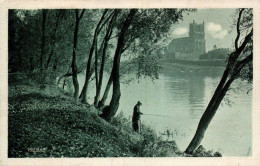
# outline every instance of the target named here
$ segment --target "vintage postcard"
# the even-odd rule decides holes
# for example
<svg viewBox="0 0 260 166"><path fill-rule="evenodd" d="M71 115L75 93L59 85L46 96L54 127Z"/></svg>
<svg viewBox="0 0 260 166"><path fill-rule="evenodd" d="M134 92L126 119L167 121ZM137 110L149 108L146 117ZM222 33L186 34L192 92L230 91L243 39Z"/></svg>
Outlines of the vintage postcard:
<svg viewBox="0 0 260 166"><path fill-rule="evenodd" d="M152 1L145 0L128 2L119 0L101 1L84 1L78 0L58 1L45 1L31 0L27 1L5 0L0 3L1 46L0 57L1 74L0 79L1 138L0 165L150 165L260 165L260 148L259 79L259 16L260 0L247 1L187 1L174 0Z"/></svg>

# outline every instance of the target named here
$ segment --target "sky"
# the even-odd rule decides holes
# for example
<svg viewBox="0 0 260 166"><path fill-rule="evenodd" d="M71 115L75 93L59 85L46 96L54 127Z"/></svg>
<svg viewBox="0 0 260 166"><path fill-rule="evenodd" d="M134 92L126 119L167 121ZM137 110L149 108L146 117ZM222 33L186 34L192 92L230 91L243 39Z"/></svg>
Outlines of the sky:
<svg viewBox="0 0 260 166"><path fill-rule="evenodd" d="M206 47L206 51L208 51L212 50L214 45L216 45L218 49L219 48L232 48L236 33L234 32L236 31L231 28L233 22L232 21L232 17L230 17L234 14L235 10L236 9L198 9L197 12L191 13L189 15L185 14L183 18L183 21L180 21L179 24L175 24L172 28L171 38L174 39L172 38L188 37L189 29L189 23L193 22L193 20L198 23L202 23L204 20L205 26L205 33Z"/></svg>

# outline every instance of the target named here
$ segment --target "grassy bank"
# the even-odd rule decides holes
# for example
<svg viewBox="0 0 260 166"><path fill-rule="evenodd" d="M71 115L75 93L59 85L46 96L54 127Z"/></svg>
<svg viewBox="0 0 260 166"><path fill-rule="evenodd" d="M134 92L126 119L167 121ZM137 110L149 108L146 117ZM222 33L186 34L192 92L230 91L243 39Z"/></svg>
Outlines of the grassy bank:
<svg viewBox="0 0 260 166"><path fill-rule="evenodd" d="M85 105L79 102L75 102L69 94L66 94L60 89L55 86L48 85L43 87L22 75L20 76L9 76L8 97L8 157L136 157L193 156L214 156L213 152L201 153L199 152L192 155L188 155L178 150L177 146L174 141L169 142L165 141L158 137L152 129L147 126L144 126L141 134L132 131L130 122L120 114L109 123L98 116L99 111L90 106Z"/></svg>

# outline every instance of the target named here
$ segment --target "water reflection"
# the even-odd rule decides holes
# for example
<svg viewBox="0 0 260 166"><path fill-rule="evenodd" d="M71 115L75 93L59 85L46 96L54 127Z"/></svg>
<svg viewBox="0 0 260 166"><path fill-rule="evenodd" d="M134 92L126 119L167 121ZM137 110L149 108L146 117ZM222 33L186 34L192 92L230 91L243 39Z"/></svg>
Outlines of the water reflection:
<svg viewBox="0 0 260 166"><path fill-rule="evenodd" d="M204 81L204 77L200 76L192 75L186 79L188 79L189 87L190 87L189 96L189 100L190 110L189 112L191 117L193 118L197 118L198 114L196 111L203 111L204 107L204 105L202 104L204 100L204 94L205 88Z"/></svg>

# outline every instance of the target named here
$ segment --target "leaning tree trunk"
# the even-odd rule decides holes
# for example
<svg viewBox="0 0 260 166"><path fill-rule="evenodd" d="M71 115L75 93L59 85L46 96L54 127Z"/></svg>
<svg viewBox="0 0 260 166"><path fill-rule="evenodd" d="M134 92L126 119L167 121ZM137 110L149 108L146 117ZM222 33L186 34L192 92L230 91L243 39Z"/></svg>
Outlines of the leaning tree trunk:
<svg viewBox="0 0 260 166"><path fill-rule="evenodd" d="M89 58L88 60L86 74L85 83L82 90L81 94L82 98L82 102L85 103L87 103L87 94L89 82L91 76L90 71L91 64L93 52L94 52L94 44L93 44L90 50ZM96 40L95 38L94 40Z"/></svg>
<svg viewBox="0 0 260 166"><path fill-rule="evenodd" d="M193 138L191 142L185 151L187 153L191 154L198 147L202 140L204 136L206 130L208 126L215 114L221 102L229 89L229 88L233 81L237 78L241 71L245 66L245 65L249 63L252 59L253 54L251 52L251 54L242 60L237 62L235 65L233 64L232 60L231 60L225 71L217 88L209 104L200 121L194 137ZM232 71L230 76L230 72L228 72L230 69L229 65L234 66ZM231 77L227 81L228 76Z"/></svg>
<svg viewBox="0 0 260 166"><path fill-rule="evenodd" d="M237 23L237 36L235 42L235 51L229 55L228 62L228 64L219 84L206 110L202 116L195 134L191 142L187 148L185 152L191 154L198 147L202 140L204 136L206 130L208 126L215 114L219 106L230 86L233 81L238 78L242 69L246 66L245 65L252 61L253 57L253 52L252 52L246 57L242 60L241 60L243 56L241 56L242 51L248 52L246 51L245 50L247 45L250 41L252 38L253 33L253 29L248 33L244 39L244 40L240 46L238 46L240 36L240 32L239 25L241 24L240 20L241 20L242 13L245 9L241 9L239 13L239 15ZM227 80L228 78L229 76L229 80Z"/></svg>
<svg viewBox="0 0 260 166"><path fill-rule="evenodd" d="M217 92L214 92L219 94L217 96L212 98L210 103L207 108L202 117L200 120L198 127L194 136L191 142L185 151L186 153L191 154L192 154L195 149L199 146L204 136L206 130L212 119L217 111L219 106L227 91L233 81L231 78L225 85L223 89L220 90L220 92L216 91Z"/></svg>
<svg viewBox="0 0 260 166"><path fill-rule="evenodd" d="M91 68L91 64L94 51L97 44L97 40L99 33L102 28L102 25L101 25L103 21L108 10L107 9L103 12L103 16L102 14L101 18L98 23L95 30L93 40L89 54L87 65L86 72L85 82L81 93L80 97L82 97L82 101L83 103L87 103L87 94L88 90L89 82L91 75L91 71L90 73Z"/></svg>
<svg viewBox="0 0 260 166"><path fill-rule="evenodd" d="M118 39L116 51L114 57L113 68L111 74L113 77L113 91L112 98L110 102L110 105L104 110L102 115L100 116L102 117L108 121L112 120L111 119L116 113L118 109L119 105L119 101L121 96L120 85L120 77L119 73L120 69L120 60L122 52L122 50L124 46L125 38L125 34L127 31L127 30L131 24L134 16L137 11L137 9L131 9L125 21L124 22L120 33Z"/></svg>
<svg viewBox="0 0 260 166"><path fill-rule="evenodd" d="M98 104L98 108L100 108L104 107L106 100L107 100L110 89L113 82L113 78L111 74L108 81L108 82L106 86L106 88L102 98L99 102Z"/></svg>
<svg viewBox="0 0 260 166"><path fill-rule="evenodd" d="M113 116L115 115L117 110L119 106L119 102L121 95L120 88L120 84L119 77L115 78L113 78L117 75L116 73L120 71L114 71L114 67L111 73L112 77L112 79L111 84L112 84L113 81L113 91L112 98L110 102L110 105L105 107L103 110L103 114L102 112L101 117L102 117L108 121L110 121ZM111 85L110 85L108 88L108 92L109 90L109 89ZM107 96L106 97L107 99Z"/></svg>
<svg viewBox="0 0 260 166"><path fill-rule="evenodd" d="M230 68L229 63L225 70L216 90L210 102L200 120L198 127L194 136L191 142L185 151L186 153L191 154L192 154L195 149L199 146L204 136L206 130L212 119L217 111L220 104L226 94L227 90L228 91L231 84L234 80L240 71L242 69L236 70L236 72L228 79Z"/></svg>
<svg viewBox="0 0 260 166"><path fill-rule="evenodd" d="M118 14L118 11L115 11L115 12L109 23L106 34L104 40L104 44L102 54L100 70L99 75L99 79L96 90L96 94L94 103L95 107L100 108L99 106L100 100L99 102L101 90L103 79L104 68L106 59L106 54L109 40L112 34L113 30L113 23L116 18ZM104 94L105 98L104 100L105 100L106 100L110 87L112 83L112 76L109 80ZM104 101L103 102L104 105Z"/></svg>

